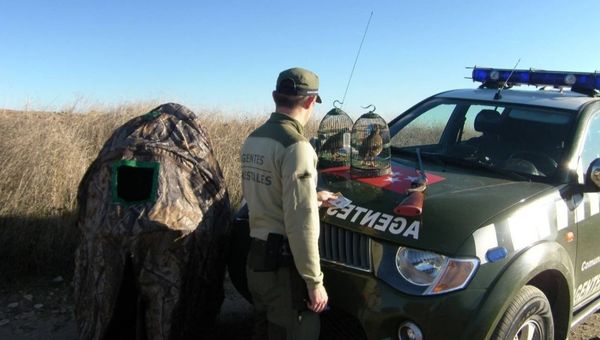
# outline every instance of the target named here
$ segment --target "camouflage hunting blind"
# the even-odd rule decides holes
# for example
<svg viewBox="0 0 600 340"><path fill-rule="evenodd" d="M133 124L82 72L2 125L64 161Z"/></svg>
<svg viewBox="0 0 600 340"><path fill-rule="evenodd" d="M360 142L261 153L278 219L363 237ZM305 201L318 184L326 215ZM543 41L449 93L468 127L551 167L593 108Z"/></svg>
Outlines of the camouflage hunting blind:
<svg viewBox="0 0 600 340"><path fill-rule="evenodd" d="M75 257L74 290L76 318L81 339L109 339L113 338L150 339L174 339L201 338L212 327L224 297L223 282L229 233L230 205L222 172L214 156L207 132L197 123L195 114L181 105L171 103L160 106L145 115L133 119L117 129L105 144L81 181L78 194L79 212L77 224L82 236Z"/></svg>
<svg viewBox="0 0 600 340"><path fill-rule="evenodd" d="M340 108L332 108L324 117L319 124L318 135L318 141L319 145L318 152L318 166L320 169L350 165L350 135L353 123L352 119Z"/></svg>
<svg viewBox="0 0 600 340"><path fill-rule="evenodd" d="M352 147L350 172L352 177L374 177L386 175L391 173L390 135L388 126L384 119L373 111L371 111L362 115L354 124L352 128L351 141L351 147Z"/></svg>

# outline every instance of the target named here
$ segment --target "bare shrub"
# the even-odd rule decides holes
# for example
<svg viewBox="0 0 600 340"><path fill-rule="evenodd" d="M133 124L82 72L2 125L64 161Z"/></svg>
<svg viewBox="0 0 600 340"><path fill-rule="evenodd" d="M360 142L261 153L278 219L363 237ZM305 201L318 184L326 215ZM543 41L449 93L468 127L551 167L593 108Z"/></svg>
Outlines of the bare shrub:
<svg viewBox="0 0 600 340"><path fill-rule="evenodd" d="M0 272L13 272L55 271L70 273L77 232L74 226L78 185L86 170L114 130L132 118L145 113L155 107L158 103L137 103L114 107L93 109L86 113L64 112L56 113L24 111L0 111L0 199L0 257L16 260L0 263ZM242 199L239 155L242 143L250 133L265 121L269 116L232 117L212 112L196 111L200 125L207 129L214 152L224 174L233 208L238 208ZM311 120L306 129L307 137L316 135L318 120Z"/></svg>
<svg viewBox="0 0 600 340"><path fill-rule="evenodd" d="M224 121L221 117L213 115L200 113L199 121L208 131L215 155L223 171L233 208L238 208L242 198L241 189L241 170L239 160L240 151L243 143L247 136L267 119L267 116L253 117L231 118Z"/></svg>
<svg viewBox="0 0 600 340"><path fill-rule="evenodd" d="M135 111L141 113L145 107L141 105L136 109L124 109L118 108L101 113L79 114L71 112L56 113L0 111L0 195L0 253L2 258L9 258L14 260L0 262L0 270L4 272L22 272L62 270L70 271L70 266L77 232L74 226L74 214L78 184L85 171L113 129L132 117Z"/></svg>
<svg viewBox="0 0 600 340"><path fill-rule="evenodd" d="M415 126L411 126L403 129L391 139L391 144L396 147L420 145L437 144L443 132L444 126L436 125L417 125Z"/></svg>

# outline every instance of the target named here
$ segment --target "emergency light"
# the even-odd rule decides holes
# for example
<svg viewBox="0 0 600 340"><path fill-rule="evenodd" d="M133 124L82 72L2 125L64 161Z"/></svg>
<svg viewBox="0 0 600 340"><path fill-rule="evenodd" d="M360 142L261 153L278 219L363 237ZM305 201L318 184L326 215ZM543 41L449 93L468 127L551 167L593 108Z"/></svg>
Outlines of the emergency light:
<svg viewBox="0 0 600 340"><path fill-rule="evenodd" d="M520 85L546 86L561 87L569 87L589 92L593 92L600 89L600 74L596 72L592 73L553 71L536 70L532 69L528 70L520 70L485 68L473 67L472 76L473 81L480 82L487 87L502 87L506 84L507 86Z"/></svg>

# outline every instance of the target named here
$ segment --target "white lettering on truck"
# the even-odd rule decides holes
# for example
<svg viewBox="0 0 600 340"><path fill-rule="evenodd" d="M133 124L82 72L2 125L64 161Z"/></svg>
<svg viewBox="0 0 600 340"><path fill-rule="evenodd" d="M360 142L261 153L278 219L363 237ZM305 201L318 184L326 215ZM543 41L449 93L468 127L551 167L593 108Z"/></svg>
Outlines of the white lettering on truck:
<svg viewBox="0 0 600 340"><path fill-rule="evenodd" d="M600 263L600 256L597 257L589 261L583 261L581 267L581 271L585 271L596 265Z"/></svg>
<svg viewBox="0 0 600 340"><path fill-rule="evenodd" d="M599 274L586 281L581 284L575 289L574 296L574 305L575 305L584 300L588 296L596 292L600 289L600 274Z"/></svg>
<svg viewBox="0 0 600 340"><path fill-rule="evenodd" d="M394 235L401 235L405 237L411 237L417 241L419 239L420 221L416 220L409 224L405 217L397 216L395 217L391 215L367 209L356 205L351 204L346 207L340 209L340 208L331 207L327 209L327 215L332 216L345 221L349 219L351 222L360 224L362 226L372 228L382 232L388 232Z"/></svg>

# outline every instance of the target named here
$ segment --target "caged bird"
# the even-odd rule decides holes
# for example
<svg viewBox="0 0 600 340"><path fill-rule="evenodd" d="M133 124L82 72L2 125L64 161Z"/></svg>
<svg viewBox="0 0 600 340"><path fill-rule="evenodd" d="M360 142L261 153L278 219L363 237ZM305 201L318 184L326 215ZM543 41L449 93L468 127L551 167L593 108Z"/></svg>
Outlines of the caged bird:
<svg viewBox="0 0 600 340"><path fill-rule="evenodd" d="M343 141L344 143L344 134L347 131L340 131L326 139L326 140L320 148L320 152L326 152L330 153L333 160L336 160L340 158L340 151L344 146Z"/></svg>
<svg viewBox="0 0 600 340"><path fill-rule="evenodd" d="M359 155L363 161L363 163L372 167L375 167L375 159L381 152L383 148L383 140L381 134L381 128L377 125L373 125L371 131L368 136L364 139L362 143L358 149Z"/></svg>

